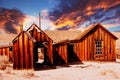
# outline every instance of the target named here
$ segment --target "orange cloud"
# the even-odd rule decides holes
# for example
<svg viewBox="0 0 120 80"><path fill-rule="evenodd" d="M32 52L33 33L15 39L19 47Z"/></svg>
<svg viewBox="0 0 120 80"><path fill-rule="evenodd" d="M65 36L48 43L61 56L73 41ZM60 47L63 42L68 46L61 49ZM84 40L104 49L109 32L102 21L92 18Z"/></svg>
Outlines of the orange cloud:
<svg viewBox="0 0 120 80"><path fill-rule="evenodd" d="M62 28L66 26L71 26L71 28L74 28L79 26L82 25L88 26L95 23L107 21L113 18L117 18L116 17L116 14L119 14L120 13L116 10L116 13L115 15L114 11L116 8L117 10L120 3L120 0L91 0L87 1L81 0L82 1L76 0L77 1L73 3L73 1L70 1L60 0L60 3L57 8L50 13L50 17L51 21L53 18L53 22L56 26L56 28ZM110 11L112 15L111 17L109 14L109 13ZM68 5L66 4L63 3L68 3ZM113 11L113 12L112 14L112 9Z"/></svg>
<svg viewBox="0 0 120 80"><path fill-rule="evenodd" d="M18 31L19 26L23 23L25 16L22 12L16 9L12 9L0 8L0 29L2 29L2 32L7 33L5 32L12 33L18 33L19 29Z"/></svg>

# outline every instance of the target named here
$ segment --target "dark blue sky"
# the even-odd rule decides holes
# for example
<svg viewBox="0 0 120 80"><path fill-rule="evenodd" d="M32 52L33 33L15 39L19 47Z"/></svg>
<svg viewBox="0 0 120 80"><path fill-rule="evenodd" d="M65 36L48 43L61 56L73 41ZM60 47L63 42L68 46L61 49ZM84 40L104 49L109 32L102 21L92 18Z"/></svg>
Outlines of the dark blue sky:
<svg viewBox="0 0 120 80"><path fill-rule="evenodd" d="M23 13L36 16L36 14L37 16L39 12L45 9L48 9L49 10L53 8L56 3L55 0L0 0L0 7L8 8L9 9L16 8L23 12Z"/></svg>

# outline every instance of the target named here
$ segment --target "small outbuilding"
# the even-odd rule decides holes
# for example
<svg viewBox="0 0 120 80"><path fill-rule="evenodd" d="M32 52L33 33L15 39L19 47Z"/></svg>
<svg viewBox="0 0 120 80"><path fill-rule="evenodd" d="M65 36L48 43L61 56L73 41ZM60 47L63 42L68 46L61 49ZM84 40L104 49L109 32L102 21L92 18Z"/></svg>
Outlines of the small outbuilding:
<svg viewBox="0 0 120 80"><path fill-rule="evenodd" d="M0 47L0 56L4 56L4 55L8 57L9 61L12 62L12 44L8 43L3 43L5 44L1 44Z"/></svg>
<svg viewBox="0 0 120 80"><path fill-rule="evenodd" d="M14 55L13 59L13 63L14 69L37 69L41 67L43 65L52 66L53 62L53 58L52 45L52 41L39 27L38 28L36 24L32 24L28 30L27 31L23 31L15 38L14 38L12 42L13 42L13 55Z"/></svg>
<svg viewBox="0 0 120 80"><path fill-rule="evenodd" d="M111 33L111 32L106 29L100 24L96 24L83 31L75 41L71 41L72 45L73 45L73 49L74 53L78 56L81 61L92 61L90 60L95 61L97 60L102 61L115 61L116 57L116 41L117 37Z"/></svg>

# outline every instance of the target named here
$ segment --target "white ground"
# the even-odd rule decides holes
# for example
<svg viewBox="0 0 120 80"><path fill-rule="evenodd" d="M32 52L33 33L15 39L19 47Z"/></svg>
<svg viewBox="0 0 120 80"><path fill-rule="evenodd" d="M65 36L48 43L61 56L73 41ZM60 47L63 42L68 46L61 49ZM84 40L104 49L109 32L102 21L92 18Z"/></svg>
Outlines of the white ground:
<svg viewBox="0 0 120 80"><path fill-rule="evenodd" d="M26 71L27 70L18 71L12 70L12 72L8 74L7 73L6 71L0 71L0 80L120 80L120 63L110 62L82 62L85 64L74 65L70 65L70 67L59 67L56 69L47 70L35 71L30 70ZM10 70L9 67L8 70Z"/></svg>

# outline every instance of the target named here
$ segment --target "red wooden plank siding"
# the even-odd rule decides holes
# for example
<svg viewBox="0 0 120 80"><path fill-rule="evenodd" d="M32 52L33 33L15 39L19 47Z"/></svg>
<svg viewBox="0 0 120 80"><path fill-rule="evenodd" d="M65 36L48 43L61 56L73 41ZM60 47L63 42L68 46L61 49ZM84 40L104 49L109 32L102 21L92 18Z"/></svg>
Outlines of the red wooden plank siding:
<svg viewBox="0 0 120 80"><path fill-rule="evenodd" d="M61 44L61 45L54 46L54 50L57 50L58 53L65 62L65 63L68 63L68 57L67 57L68 56L68 52L67 52L67 44ZM56 51L55 52L56 52Z"/></svg>
<svg viewBox="0 0 120 80"><path fill-rule="evenodd" d="M6 55L9 59L9 61L10 59L12 63L12 58L11 60L12 56L12 55L10 57L10 54L12 54L12 51L10 53L10 49L8 49L12 46L8 46L4 47L1 47L0 50L0 56Z"/></svg>
<svg viewBox="0 0 120 80"><path fill-rule="evenodd" d="M40 36L41 32L37 32L37 41L40 42L41 34Z"/></svg>
<svg viewBox="0 0 120 80"><path fill-rule="evenodd" d="M47 47L48 52L48 56L52 64L53 62L53 58L52 45L52 40L43 32L42 31L38 32L36 28L32 28L34 29L30 31L33 31L34 34L33 37L34 38L38 41L36 42L48 42L48 49Z"/></svg>
<svg viewBox="0 0 120 80"><path fill-rule="evenodd" d="M65 62L66 63L68 63L67 54L67 50L66 52L67 48L67 45L62 45L61 48L62 48L61 51L61 56Z"/></svg>
<svg viewBox="0 0 120 80"><path fill-rule="evenodd" d="M1 50L1 55L3 55L3 47Z"/></svg>
<svg viewBox="0 0 120 80"><path fill-rule="evenodd" d="M44 36L45 36L43 32L41 34L41 39L42 43L44 40Z"/></svg>
<svg viewBox="0 0 120 80"><path fill-rule="evenodd" d="M2 53L2 48L0 48L0 56Z"/></svg>
<svg viewBox="0 0 120 80"><path fill-rule="evenodd" d="M23 59L24 58L23 55L24 55L23 52L24 50L23 45L24 41L23 43L23 37L24 33L22 33L18 38L18 43L19 41L18 47L18 51L16 51L20 54L18 55L20 58L19 57L20 67L22 70L23 68L24 63L22 62L24 62Z"/></svg>
<svg viewBox="0 0 120 80"><path fill-rule="evenodd" d="M6 47L5 50L5 54L9 59L9 48Z"/></svg>
<svg viewBox="0 0 120 80"><path fill-rule="evenodd" d="M14 46L14 69L19 69L18 66L19 68L19 63L18 59L19 61L18 49L18 41L19 40L15 41Z"/></svg>
<svg viewBox="0 0 120 80"><path fill-rule="evenodd" d="M52 64L53 64L53 53L52 48L53 50L52 45L52 40L49 40L49 44L48 51L48 56Z"/></svg>
<svg viewBox="0 0 120 80"><path fill-rule="evenodd" d="M87 60L91 60L89 58L90 56L90 52L89 54L90 50L89 42L90 40L89 39L89 35L87 38Z"/></svg>
<svg viewBox="0 0 120 80"><path fill-rule="evenodd" d="M32 40L29 39L28 41L29 45L29 59L30 57L29 62L29 68L32 69L33 69L33 44Z"/></svg>
<svg viewBox="0 0 120 80"><path fill-rule="evenodd" d="M96 27L90 32L85 36L78 42L79 44L79 46L76 42L74 45L74 50L81 61L82 60L111 60L115 59L115 45L114 47L115 43L115 38L112 36L111 35L108 31L105 30L101 27L97 25L97 27ZM102 40L102 54L98 54L100 55L96 54L95 40Z"/></svg>
<svg viewBox="0 0 120 80"><path fill-rule="evenodd" d="M112 57L114 59L116 58L116 40L112 40L112 45L111 46L112 46ZM112 46L113 45L113 46Z"/></svg>
<svg viewBox="0 0 120 80"><path fill-rule="evenodd" d="M33 30L33 36L37 41L37 31L34 27Z"/></svg>
<svg viewBox="0 0 120 80"><path fill-rule="evenodd" d="M13 43L13 49L14 53L13 56L14 54L13 60L14 58L14 66L13 64L14 68L15 69L33 69L33 43L32 39L30 39L28 38L28 34L27 34L24 32L22 32Z"/></svg>
<svg viewBox="0 0 120 80"><path fill-rule="evenodd" d="M28 39L27 34L24 34L23 38L24 37L23 41L24 41L23 45L24 51L24 59L25 61L24 60L25 66L25 68L28 69L29 67L29 55L28 50L29 48L28 43Z"/></svg>
<svg viewBox="0 0 120 80"><path fill-rule="evenodd" d="M17 53L16 48L16 42L18 41L14 41L13 50L13 69L16 69L16 62L15 57L16 59L16 51Z"/></svg>

